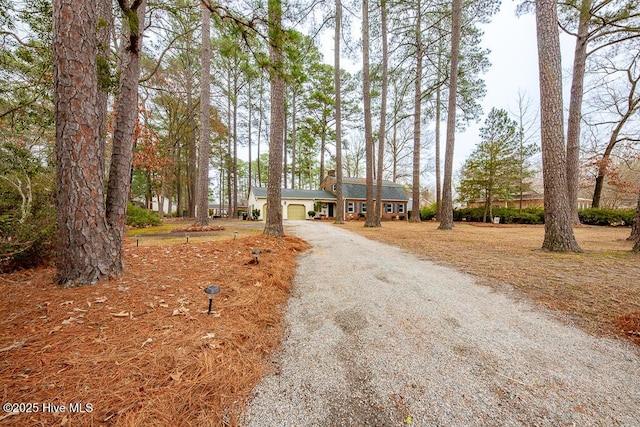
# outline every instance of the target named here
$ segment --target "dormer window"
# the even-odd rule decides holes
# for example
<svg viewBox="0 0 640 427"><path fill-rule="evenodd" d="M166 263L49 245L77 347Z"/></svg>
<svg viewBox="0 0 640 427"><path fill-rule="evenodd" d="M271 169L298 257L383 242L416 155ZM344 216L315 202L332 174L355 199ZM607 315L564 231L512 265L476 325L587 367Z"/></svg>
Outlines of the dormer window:
<svg viewBox="0 0 640 427"><path fill-rule="evenodd" d="M333 184L332 187L332 191L335 191L333 192L337 191L337 184Z"/></svg>

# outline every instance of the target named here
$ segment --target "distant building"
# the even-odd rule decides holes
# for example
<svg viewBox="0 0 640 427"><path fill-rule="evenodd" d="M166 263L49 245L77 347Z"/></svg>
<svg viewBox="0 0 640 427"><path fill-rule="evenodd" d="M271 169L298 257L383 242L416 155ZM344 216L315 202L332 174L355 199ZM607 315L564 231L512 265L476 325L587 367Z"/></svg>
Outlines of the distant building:
<svg viewBox="0 0 640 427"><path fill-rule="evenodd" d="M544 208L544 194L532 190L528 192L523 193L522 198L518 195L514 195L514 197L510 199L494 199L492 203L492 208L508 208L519 209L521 206L523 209L530 208ZM591 207L592 199L580 198L577 199L578 205L578 209L586 209ZM485 206L485 200L476 200L474 201L467 202L467 207L472 208L481 207Z"/></svg>

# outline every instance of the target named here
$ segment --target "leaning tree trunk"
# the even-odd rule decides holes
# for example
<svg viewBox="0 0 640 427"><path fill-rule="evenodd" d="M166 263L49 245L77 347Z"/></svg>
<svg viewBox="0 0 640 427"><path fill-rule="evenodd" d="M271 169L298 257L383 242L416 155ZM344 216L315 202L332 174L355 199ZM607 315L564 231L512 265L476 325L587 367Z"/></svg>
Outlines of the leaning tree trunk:
<svg viewBox="0 0 640 427"><path fill-rule="evenodd" d="M204 226L208 225L209 167L210 135L210 69L211 57L210 34L210 9L204 5L201 5L202 31L201 79L200 84L200 137L198 153L198 163L197 216L197 224Z"/></svg>
<svg viewBox="0 0 640 427"><path fill-rule="evenodd" d="M587 49L589 22L591 17L590 11L591 7L591 0L582 0L578 31L575 45L573 71L567 133L567 171L568 193L572 222L576 224L580 222L578 215L578 204L577 202L579 189L580 161L580 124L582 116L581 112L583 96L584 79L587 55Z"/></svg>
<svg viewBox="0 0 640 427"><path fill-rule="evenodd" d="M462 10L462 0L453 0L451 54L449 95L446 140L446 145L443 184L442 199L442 213L440 221L439 229L444 230L451 230L453 227L453 197L452 193L453 179L453 161L455 141L456 111L457 84L460 49Z"/></svg>
<svg viewBox="0 0 640 427"><path fill-rule="evenodd" d="M126 5L124 0L118 0L124 15L124 24L128 26L128 42L123 53L119 92L116 110L115 128L113 133L112 150L106 204L106 210L107 220L111 228L113 238L117 246L121 248L126 222L126 211L130 193L132 161L134 144L134 135L136 123L138 94L138 83L140 71L140 52L145 11L145 2L141 0L134 0L130 7ZM119 273L123 270L122 255L120 250L114 257L113 262L119 265Z"/></svg>
<svg viewBox="0 0 640 427"><path fill-rule="evenodd" d="M421 2L418 1L416 12L417 13L416 20L415 34L416 38L416 66L414 88L414 118L413 150L412 191L412 208L409 221L416 223L421 222L420 211L420 175L421 169L420 165L421 143L421 115L422 83L423 61L423 49L421 25Z"/></svg>
<svg viewBox="0 0 640 427"><path fill-rule="evenodd" d="M98 80L96 70L96 51L97 5L93 2L77 2L69 0L54 0L53 5L53 34L56 153L57 211L56 282L66 287L79 286L95 283L101 277L119 273L121 266L118 260L120 248L115 245L106 220L104 204L104 176L100 173L103 169L104 153L100 139L101 118L98 106Z"/></svg>
<svg viewBox="0 0 640 427"><path fill-rule="evenodd" d="M282 7L281 0L268 0L270 58L271 62L270 78L271 88L271 121L269 151L269 171L267 191L267 209L266 222L264 234L274 237L280 237L284 235L281 199L282 166L283 158L284 116L284 94L285 88L283 72L283 45L282 22Z"/></svg>
<svg viewBox="0 0 640 427"><path fill-rule="evenodd" d="M568 197L566 173L566 154L564 141L563 120L561 60L559 37L557 26L557 2L553 0L537 0L536 5L536 14L538 49L540 82L541 124L541 134L544 186L545 232L543 249L562 252L569 251L580 252L581 250L575 239L570 215L571 211Z"/></svg>
<svg viewBox="0 0 640 427"><path fill-rule="evenodd" d="M340 58L341 17L342 16L341 9L341 0L335 0L335 21L334 48L334 84L335 106L336 147L336 179L337 183L336 188L336 223L341 224L344 222L344 215L345 211L342 187L343 175L342 148L341 106L341 81Z"/></svg>

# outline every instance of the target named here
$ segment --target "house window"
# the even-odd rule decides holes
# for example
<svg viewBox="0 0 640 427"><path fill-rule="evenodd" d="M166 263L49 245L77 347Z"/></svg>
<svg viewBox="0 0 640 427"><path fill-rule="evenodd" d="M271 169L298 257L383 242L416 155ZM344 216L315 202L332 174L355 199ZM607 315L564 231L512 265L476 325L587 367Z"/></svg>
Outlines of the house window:
<svg viewBox="0 0 640 427"><path fill-rule="evenodd" d="M366 204L367 203L363 202L362 201L361 206L360 212L362 213L366 213Z"/></svg>
<svg viewBox="0 0 640 427"><path fill-rule="evenodd" d="M333 192L337 191L337 185L335 184L332 185L332 190Z"/></svg>
<svg viewBox="0 0 640 427"><path fill-rule="evenodd" d="M346 209L347 213L354 213L355 211L355 206L354 202L347 202L346 205Z"/></svg>
<svg viewBox="0 0 640 427"><path fill-rule="evenodd" d="M399 203L398 206L398 213L404 213L405 211L405 205L403 203Z"/></svg>
<svg viewBox="0 0 640 427"><path fill-rule="evenodd" d="M394 205L390 203L386 203L385 206L385 212L388 214L394 213Z"/></svg>

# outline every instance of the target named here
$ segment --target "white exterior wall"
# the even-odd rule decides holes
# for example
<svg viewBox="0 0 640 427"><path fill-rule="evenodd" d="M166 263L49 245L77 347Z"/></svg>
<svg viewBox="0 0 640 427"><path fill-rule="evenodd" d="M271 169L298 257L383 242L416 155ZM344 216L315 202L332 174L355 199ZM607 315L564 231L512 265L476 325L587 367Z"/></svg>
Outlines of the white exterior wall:
<svg viewBox="0 0 640 427"><path fill-rule="evenodd" d="M282 199L281 202L283 217L284 220L288 219L287 216L287 206L292 204L305 206L305 216L308 211L314 210L314 201L307 199ZM260 213L259 220L265 220L265 213L263 207L267 202L266 198L258 197L257 199L253 193L251 192L248 199L248 205L249 215L251 215L254 209L259 209Z"/></svg>

